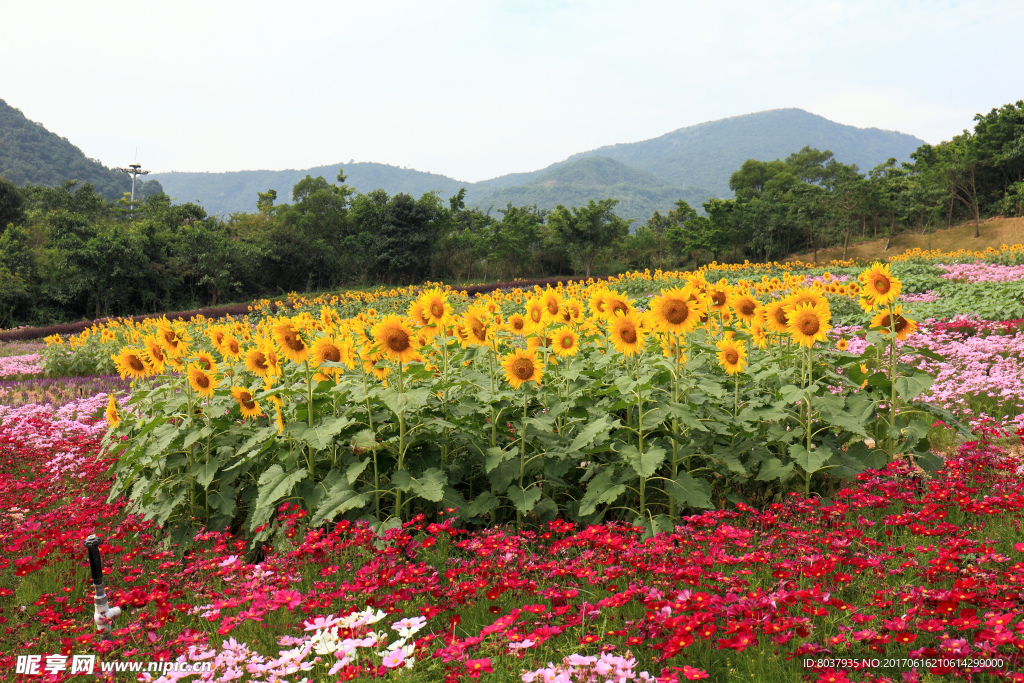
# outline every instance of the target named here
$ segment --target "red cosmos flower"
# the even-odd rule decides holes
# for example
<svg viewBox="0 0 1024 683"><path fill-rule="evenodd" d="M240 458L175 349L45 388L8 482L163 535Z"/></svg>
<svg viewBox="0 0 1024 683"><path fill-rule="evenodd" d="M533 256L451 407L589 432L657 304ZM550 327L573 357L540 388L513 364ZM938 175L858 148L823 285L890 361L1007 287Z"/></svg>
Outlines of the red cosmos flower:
<svg viewBox="0 0 1024 683"><path fill-rule="evenodd" d="M471 678L479 678L481 674L493 672L493 667L490 658L485 658L481 659L473 659L465 661L466 673Z"/></svg>
<svg viewBox="0 0 1024 683"><path fill-rule="evenodd" d="M836 671L831 669L827 669L819 673L817 683L849 683L849 679L845 671Z"/></svg>

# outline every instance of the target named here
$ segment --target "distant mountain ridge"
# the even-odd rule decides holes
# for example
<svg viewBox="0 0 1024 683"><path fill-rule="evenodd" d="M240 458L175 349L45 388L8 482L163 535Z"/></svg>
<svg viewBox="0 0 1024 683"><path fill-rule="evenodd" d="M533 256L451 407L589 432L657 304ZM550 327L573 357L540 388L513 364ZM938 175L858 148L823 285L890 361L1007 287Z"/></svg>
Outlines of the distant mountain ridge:
<svg viewBox="0 0 1024 683"><path fill-rule="evenodd" d="M910 135L875 128L863 129L837 123L800 109L791 108L771 110L713 121L686 127L646 141L611 145L570 156L570 160L596 155L610 158L650 173L668 183L703 186L723 196L729 194L728 177L748 159L767 161L782 159L805 146L832 151L838 161L848 164L855 163L863 173L891 157L905 161L924 141Z"/></svg>
<svg viewBox="0 0 1024 683"><path fill-rule="evenodd" d="M486 210L503 208L509 203L554 208L557 204L576 205L609 197L618 199L617 214L643 224L654 211L668 212L680 198L697 208L710 197L729 197L728 178L748 159L771 160L784 157L806 146L830 150L842 163L856 163L863 172L892 157L905 161L924 141L903 133L846 126L799 109L777 109L684 127L649 140L609 145L573 155L539 170L508 174L474 183L461 181L447 176L371 162L328 165L302 169L219 172L171 172L150 174L149 179L159 181L166 193L179 202L196 201L212 214L228 215L238 211L255 211L258 192L277 189L279 202L291 202L291 188L306 175L321 176L333 183L342 166L349 185L361 193L383 188L389 195L403 192L416 196L436 190L445 199L466 188L466 204ZM104 194L114 199L130 188L130 179L85 156L75 145L25 118L20 111L0 100L0 175L18 184L58 185L70 178L92 183Z"/></svg>
<svg viewBox="0 0 1024 683"><path fill-rule="evenodd" d="M130 190L131 182L127 175L107 168L99 161L88 158L81 150L66 139L49 131L41 124L30 120L19 110L0 99L0 175L20 187L29 184L49 186L61 185L68 180L77 180L90 183L102 194L109 199L117 199Z"/></svg>

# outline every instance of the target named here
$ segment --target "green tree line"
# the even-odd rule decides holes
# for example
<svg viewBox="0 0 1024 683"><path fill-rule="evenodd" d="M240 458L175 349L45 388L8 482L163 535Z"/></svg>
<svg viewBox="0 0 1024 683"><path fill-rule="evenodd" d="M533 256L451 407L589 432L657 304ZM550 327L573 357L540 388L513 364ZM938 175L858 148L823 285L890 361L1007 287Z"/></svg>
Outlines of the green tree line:
<svg viewBox="0 0 1024 683"><path fill-rule="evenodd" d="M196 203L176 204L162 191L143 197L131 207L127 198L109 201L91 185L69 182L57 187L18 187L0 177L0 326L174 310L353 285L397 284L434 280L466 282L575 274L590 276L634 269L685 268L713 260L778 260L796 251L814 251L866 237L889 237L911 230L928 231L966 218L976 222L991 214L1024 215L1024 101L975 117L975 128L938 145L922 145L905 164L892 159L866 172L838 162L830 152L806 147L779 161L748 160L730 177L735 199L711 199L698 210L681 200L665 216L658 212L636 229L615 213L616 199L589 200L586 205L547 210L511 204L487 211L466 207L464 190L447 199L428 192L417 198L404 193L354 192L341 171L334 182L308 175L291 189L291 203L279 202L276 190L259 193L257 211L212 218Z"/></svg>

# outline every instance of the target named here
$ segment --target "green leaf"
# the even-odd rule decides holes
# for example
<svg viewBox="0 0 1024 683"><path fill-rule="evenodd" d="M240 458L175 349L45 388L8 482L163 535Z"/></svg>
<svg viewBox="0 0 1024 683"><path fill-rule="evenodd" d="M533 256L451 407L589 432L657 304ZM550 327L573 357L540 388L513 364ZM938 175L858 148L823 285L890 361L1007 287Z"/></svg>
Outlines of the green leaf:
<svg viewBox="0 0 1024 683"><path fill-rule="evenodd" d="M367 458L360 461L355 462L348 466L345 473L345 477L350 484L355 484L358 478L371 462L371 458Z"/></svg>
<svg viewBox="0 0 1024 683"><path fill-rule="evenodd" d="M353 420L349 418L339 418L315 426L311 428L307 427L300 436L300 440L309 445L313 450L318 451L327 450L333 443L334 437L346 427L353 423Z"/></svg>
<svg viewBox="0 0 1024 683"><path fill-rule="evenodd" d="M477 496L476 498L466 511L466 517L471 518L477 516L487 515L493 510L500 506L500 500L490 492L486 491Z"/></svg>
<svg viewBox="0 0 1024 683"><path fill-rule="evenodd" d="M800 444L791 444L789 447L789 454L793 461L805 471L810 474L820 470L824 464L832 455L831 449L821 446L810 451Z"/></svg>
<svg viewBox="0 0 1024 683"><path fill-rule="evenodd" d="M217 459L213 461L205 463L197 463L193 470L193 476L195 476L196 482L205 490L215 477L218 471L220 463Z"/></svg>
<svg viewBox="0 0 1024 683"><path fill-rule="evenodd" d="M568 447L568 452L573 453L578 452L589 446L601 435L600 443L605 441L609 432L614 425L614 421L606 416L598 420L590 422L584 429L579 432Z"/></svg>
<svg viewBox="0 0 1024 683"><path fill-rule="evenodd" d="M783 465L780 459L776 458L772 458L762 464L756 479L758 481L771 481L777 479L784 482L790 475L794 468L794 463L791 462Z"/></svg>
<svg viewBox="0 0 1024 683"><path fill-rule="evenodd" d="M214 491L209 493L207 499L212 508L223 514L229 516L233 516L236 509L236 492L233 486L224 486L220 491Z"/></svg>
<svg viewBox="0 0 1024 683"><path fill-rule="evenodd" d="M256 508L268 508L282 498L290 494L295 484L307 476L307 472L304 467L287 474L280 465L276 464L268 468L258 480L258 495L256 503Z"/></svg>
<svg viewBox="0 0 1024 683"><path fill-rule="evenodd" d="M605 466L597 475L593 477L587 486L585 493L580 503L579 515L586 516L593 514L598 505L609 504L615 501L627 488L622 484L614 484L611 467Z"/></svg>
<svg viewBox="0 0 1024 683"><path fill-rule="evenodd" d="M310 526L316 527L323 523L348 510L360 508L368 502L369 496L357 493L351 486L346 478L342 478L334 484L321 502L310 522Z"/></svg>
<svg viewBox="0 0 1024 683"><path fill-rule="evenodd" d="M447 478L445 474L442 470L436 468L432 468L425 471L422 476L411 480L411 487L413 492L420 497L432 502L437 502L442 499L444 491L444 486L447 482Z"/></svg>
<svg viewBox="0 0 1024 683"><path fill-rule="evenodd" d="M535 485L524 490L519 485L514 485L509 488L507 493L518 511L525 514L531 512L541 497L542 493L541 489Z"/></svg>
<svg viewBox="0 0 1024 683"><path fill-rule="evenodd" d="M499 447L496 446L488 448L485 458L485 472L489 473L501 464L516 455L517 452L513 450L505 451Z"/></svg>
<svg viewBox="0 0 1024 683"><path fill-rule="evenodd" d="M894 383L897 394L905 401L910 401L920 395L932 386L934 380L929 374L922 372L917 372L913 374L897 377Z"/></svg>
<svg viewBox="0 0 1024 683"><path fill-rule="evenodd" d="M780 392L781 398L788 404L794 404L803 400L807 393L806 390L803 389L794 385L785 385L781 387Z"/></svg>
<svg viewBox="0 0 1024 683"><path fill-rule="evenodd" d="M372 450L378 447L378 443L376 440L376 435L374 431L369 429L364 429L359 432L352 438L351 447L354 450Z"/></svg>
<svg viewBox="0 0 1024 683"><path fill-rule="evenodd" d="M627 444L620 452L624 461L628 463L638 475L645 478L653 476L664 461L666 456L665 448L657 447L650 448L641 454L636 446L632 444Z"/></svg>
<svg viewBox="0 0 1024 683"><path fill-rule="evenodd" d="M674 480L668 480L665 485L665 491L679 501L684 502L691 507L709 509L713 507L710 496L711 491L709 482L702 479L696 479L686 472L680 472Z"/></svg>
<svg viewBox="0 0 1024 683"><path fill-rule="evenodd" d="M938 471L943 467L944 463L943 459L931 453L918 454L914 459L917 465L926 472L930 473L934 473Z"/></svg>

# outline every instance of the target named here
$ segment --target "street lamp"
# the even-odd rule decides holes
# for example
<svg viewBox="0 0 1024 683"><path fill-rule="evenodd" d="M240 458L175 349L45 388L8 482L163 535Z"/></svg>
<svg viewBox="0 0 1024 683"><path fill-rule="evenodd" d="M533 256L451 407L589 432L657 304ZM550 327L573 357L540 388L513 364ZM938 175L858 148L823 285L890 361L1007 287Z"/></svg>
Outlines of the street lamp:
<svg viewBox="0 0 1024 683"><path fill-rule="evenodd" d="M137 164L132 164L127 168L117 168L113 170L131 175L132 177L130 220L133 219L134 200L135 192L135 180L138 175L145 175L150 172L147 170L141 170L141 165L136 163Z"/></svg>

